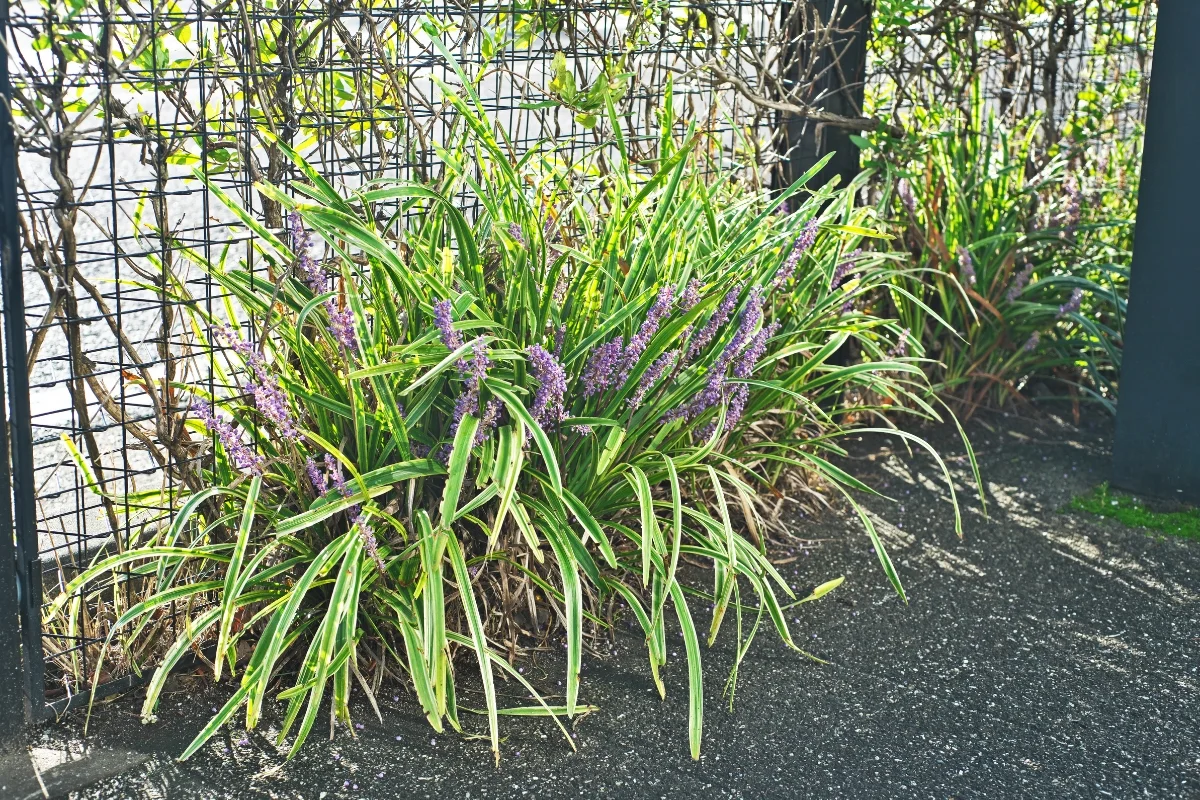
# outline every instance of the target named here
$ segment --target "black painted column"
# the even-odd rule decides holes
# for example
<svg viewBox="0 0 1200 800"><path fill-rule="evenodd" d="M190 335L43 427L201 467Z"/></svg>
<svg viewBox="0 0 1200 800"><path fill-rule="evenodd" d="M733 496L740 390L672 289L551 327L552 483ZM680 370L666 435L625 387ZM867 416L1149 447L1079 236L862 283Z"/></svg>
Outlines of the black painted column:
<svg viewBox="0 0 1200 800"><path fill-rule="evenodd" d="M0 292L3 296L3 318L4 376L7 380L7 426L0 442L3 448L0 467L6 473L0 484L3 499L0 504L0 579L0 740L19 733L25 721L42 710L43 702L40 602L40 564L37 554L36 514L33 483L34 471L28 385L21 246L19 237L14 124L11 114L8 49L9 41L9 1L0 0L0 73ZM20 629L16 628L16 614L20 615Z"/></svg>
<svg viewBox="0 0 1200 800"><path fill-rule="evenodd" d="M1146 494L1200 503L1200 238L1200 149L1196 148L1200 119L1200 3L1195 0L1160 0L1139 196L1128 315L1118 405L1113 484Z"/></svg>

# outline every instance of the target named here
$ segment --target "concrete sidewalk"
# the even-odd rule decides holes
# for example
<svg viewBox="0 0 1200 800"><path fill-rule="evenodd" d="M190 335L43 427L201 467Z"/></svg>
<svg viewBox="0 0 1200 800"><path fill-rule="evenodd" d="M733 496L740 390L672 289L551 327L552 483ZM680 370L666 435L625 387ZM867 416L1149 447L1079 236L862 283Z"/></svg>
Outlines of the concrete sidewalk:
<svg viewBox="0 0 1200 800"><path fill-rule="evenodd" d="M700 763L687 756L685 668L681 644L669 645L668 700L660 702L648 676L641 637L623 631L605 660L585 659L582 699L601 708L573 725L574 754L548 720L502 719L503 761L493 768L485 741L432 733L409 694L387 695L382 726L361 702L357 738L342 731L332 743L316 730L296 760L284 762L267 729L248 737L232 728L183 765L173 759L228 694L228 687L180 680L152 728L139 725L135 696L95 710L88 739L81 737L82 714L33 732L31 753L0 762L0 797L42 797L31 766L35 763L49 795L85 798L296 798L721 797L767 798L832 797L1200 797L1200 543L1166 539L1064 509L1070 499L1107 477L1110 429L1104 420L1090 428L988 415L970 426L982 466L990 516L986 520L970 492L966 460L951 461L964 508L966 535L960 542L937 464L878 436L857 443L843 466L896 499L867 501L911 599L906 607L888 585L857 519L832 512L795 522L797 535L820 542L796 549L782 569L798 590L844 574L846 583L827 598L788 613L794 634L807 650L831 663L822 666L786 650L769 627L761 630L742 669L732 713L721 695L734 649L732 614L717 646L704 652L706 680L705 739ZM559 665L532 663L525 668L537 684L554 687ZM951 431L931 434L944 454L962 452ZM465 714L464 727L482 733L483 719ZM469 707L475 698L465 690L459 704ZM707 611L697 610L698 624L707 628Z"/></svg>

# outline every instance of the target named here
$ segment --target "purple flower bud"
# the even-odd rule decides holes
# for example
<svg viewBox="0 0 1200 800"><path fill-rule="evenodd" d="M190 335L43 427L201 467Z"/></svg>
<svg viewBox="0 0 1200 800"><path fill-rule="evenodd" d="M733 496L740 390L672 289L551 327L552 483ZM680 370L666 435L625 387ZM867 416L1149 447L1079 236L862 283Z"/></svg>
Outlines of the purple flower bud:
<svg viewBox="0 0 1200 800"><path fill-rule="evenodd" d="M365 549L381 573L386 573L386 566L378 550L378 543L374 531L370 524L368 516L360 511L354 519L354 524L357 528Z"/></svg>
<svg viewBox="0 0 1200 800"><path fill-rule="evenodd" d="M486 346L482 338L477 338L472 345L472 356L459 361L458 370L464 377L465 389L456 401L453 418L452 435L456 434L462 419L468 413L481 419L481 424L476 434L476 443L481 444L491 427L482 424L488 421L481 417L479 407L480 389L491 363L487 355ZM498 416L499 410L498 404L492 415L490 424L494 424Z"/></svg>
<svg viewBox="0 0 1200 800"><path fill-rule="evenodd" d="M516 222L509 222L507 229L508 233L519 245L524 246L527 244L521 228Z"/></svg>
<svg viewBox="0 0 1200 800"><path fill-rule="evenodd" d="M311 255L311 237L309 233L304 227L299 214L292 212L289 216L289 221L294 250L297 254L297 271L303 280L316 295L327 291L327 278Z"/></svg>
<svg viewBox="0 0 1200 800"><path fill-rule="evenodd" d="M261 475L265 462L262 456L253 452L243 441L235 429L226 421L216 415L209 404L202 400L197 400L190 406L193 412L209 432L216 435L232 464L240 471Z"/></svg>
<svg viewBox="0 0 1200 800"><path fill-rule="evenodd" d="M728 291L722 301L705 326L696 333L687 350L686 361L690 362L696 355L706 348L716 335L719 329L728 322L737 303L742 288L744 284L739 282Z"/></svg>
<svg viewBox="0 0 1200 800"><path fill-rule="evenodd" d="M762 320L764 293L761 287L755 286L751 290L740 319L740 324L733 337L710 367L709 377L704 387L687 402L664 415L663 422L681 418L690 420L695 419L708 409L722 402L726 382L726 374L734 358L749 340L758 353L749 355L754 359L746 363L739 362L738 369L749 375L753 368L753 364L765 349L766 342L774 333L776 329L773 325L759 336L752 336L752 332Z"/></svg>
<svg viewBox="0 0 1200 800"><path fill-rule="evenodd" d="M554 357L561 360L564 342L567 329L565 323L554 329Z"/></svg>
<svg viewBox="0 0 1200 800"><path fill-rule="evenodd" d="M330 322L330 331L340 346L349 352L357 351L357 341L354 324L354 316L352 310L348 307L339 311L333 298L326 301L325 306Z"/></svg>
<svg viewBox="0 0 1200 800"><path fill-rule="evenodd" d="M1040 332L1033 332L1023 347L1024 352L1032 352L1037 348L1040 341Z"/></svg>
<svg viewBox="0 0 1200 800"><path fill-rule="evenodd" d="M253 398L256 407L275 426L282 437L293 441L299 438L300 434L295 420L288 405L287 398L262 357L249 342L242 340L231 327L226 326L214 330L216 337L223 340L231 349L243 358L252 378L247 387Z"/></svg>
<svg viewBox="0 0 1200 800"><path fill-rule="evenodd" d="M636 392L628 399L628 405L635 409L641 406L650 390L654 387L667 371L674 365L680 354L680 350L671 350L662 354L642 375Z"/></svg>
<svg viewBox="0 0 1200 800"><path fill-rule="evenodd" d="M347 488L340 463L335 457L328 453L324 454L324 462L327 474L331 477L334 491L335 489L341 497L348 497L352 494Z"/></svg>
<svg viewBox="0 0 1200 800"><path fill-rule="evenodd" d="M1032 275L1034 268L1032 263L1026 262L1022 271L1015 276L1007 292L1007 298L1010 302L1015 301L1020 296Z"/></svg>
<svg viewBox="0 0 1200 800"><path fill-rule="evenodd" d="M317 496L323 496L328 490L328 481L326 476L321 470L311 456L306 457L305 465L307 476Z"/></svg>
<svg viewBox="0 0 1200 800"><path fill-rule="evenodd" d="M902 178L899 182L897 188L897 193L902 204L910 215L915 214L915 201L910 183L906 178Z"/></svg>
<svg viewBox="0 0 1200 800"><path fill-rule="evenodd" d="M909 329L905 328L901 333L896 343L888 352L888 358L903 357L907 354L908 342L911 333Z"/></svg>
<svg viewBox="0 0 1200 800"><path fill-rule="evenodd" d="M485 442L499 420L502 405L499 400L491 399L484 405L483 412L474 440L474 446L480 446Z"/></svg>
<svg viewBox="0 0 1200 800"><path fill-rule="evenodd" d="M830 289L832 291L838 289L843 283L854 275L854 268L856 259L862 254L862 249L857 249L847 255L845 260L837 267L832 275Z"/></svg>
<svg viewBox="0 0 1200 800"><path fill-rule="evenodd" d="M545 429L553 429L565 416L563 401L566 389L566 372L552 354L539 345L533 345L527 351L532 377L539 382L531 411L537 423Z"/></svg>
<svg viewBox="0 0 1200 800"><path fill-rule="evenodd" d="M818 222L814 219L808 221L800 234L796 239L791 251L778 271L773 281L773 287L778 288L791 278L800 262L801 256L814 244L818 230Z"/></svg>
<svg viewBox="0 0 1200 800"><path fill-rule="evenodd" d="M745 384L738 383L733 385L731 392L726 416L725 429L730 430L739 422L743 415L745 407L749 397L749 387Z"/></svg>
<svg viewBox="0 0 1200 800"><path fill-rule="evenodd" d="M961 276L965 279L968 285L975 285L976 281L976 274L972 257L968 249L960 245L958 249L960 272Z"/></svg>
<svg viewBox="0 0 1200 800"><path fill-rule="evenodd" d="M1074 234L1076 230L1081 217L1081 209L1082 193L1076 176L1072 173L1064 181L1064 191L1067 197L1067 202L1064 220L1064 226L1068 235Z"/></svg>
<svg viewBox="0 0 1200 800"><path fill-rule="evenodd" d="M733 373L736 377L747 378L752 374L754 367L765 353L768 342L778 331L780 326L779 322L772 322L757 333L742 352L734 366Z"/></svg>
<svg viewBox="0 0 1200 800"><path fill-rule="evenodd" d="M617 386L623 386L663 321L670 314L673 304L673 287L668 285L661 288L657 297L637 333L626 346L623 354L621 369L617 379Z"/></svg>
<svg viewBox="0 0 1200 800"><path fill-rule="evenodd" d="M435 325L441 333L442 342L449 350L454 351L463 346L463 340L460 332L453 329L453 310L452 303L448 300L442 300L434 303L434 317Z"/></svg>
<svg viewBox="0 0 1200 800"><path fill-rule="evenodd" d="M1083 291L1081 288L1075 288L1067 302L1059 307L1056 318L1060 319L1064 317L1077 312L1080 310Z"/></svg>
<svg viewBox="0 0 1200 800"><path fill-rule="evenodd" d="M700 301L701 297L700 290L702 286L701 282L697 279L692 279L688 283L680 298L679 306L681 311L685 312L691 309Z"/></svg>
<svg viewBox="0 0 1200 800"><path fill-rule="evenodd" d="M599 346L593 352L583 375L584 389L584 396L589 397L601 393L611 385L622 356L622 346L618 339Z"/></svg>

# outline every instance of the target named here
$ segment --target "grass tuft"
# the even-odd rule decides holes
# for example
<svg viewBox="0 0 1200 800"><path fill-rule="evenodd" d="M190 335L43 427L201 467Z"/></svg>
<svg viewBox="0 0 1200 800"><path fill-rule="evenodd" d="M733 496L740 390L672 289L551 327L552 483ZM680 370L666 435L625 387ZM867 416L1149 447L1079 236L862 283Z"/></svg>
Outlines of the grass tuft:
<svg viewBox="0 0 1200 800"><path fill-rule="evenodd" d="M1096 487L1092 492L1072 498L1070 507L1074 510L1094 514L1106 519L1114 519L1128 527L1149 529L1186 539L1200 540L1200 510L1192 508L1171 512L1152 511L1138 498L1122 493L1114 492L1106 481Z"/></svg>

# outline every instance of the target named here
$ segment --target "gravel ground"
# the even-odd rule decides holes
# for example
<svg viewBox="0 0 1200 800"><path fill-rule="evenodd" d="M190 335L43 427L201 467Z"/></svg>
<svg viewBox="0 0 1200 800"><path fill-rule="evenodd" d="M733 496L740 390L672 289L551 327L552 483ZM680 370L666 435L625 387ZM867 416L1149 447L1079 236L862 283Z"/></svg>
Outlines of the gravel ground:
<svg viewBox="0 0 1200 800"><path fill-rule="evenodd" d="M666 669L667 701L659 701L648 677L640 638L619 633L610 657L585 661L583 699L601 708L572 726L574 753L548 720L504 720L501 764L493 768L485 741L432 733L407 693L385 698L382 725L360 704L357 736L341 731L332 742L315 734L295 761L284 762L267 730L248 737L233 729L184 764L174 760L229 689L180 681L150 730L138 724L136 697L96 710L88 738L81 737L81 714L33 732L30 752L0 763L0 797L41 797L30 763L36 764L49 795L88 798L331 798L674 797L1200 797L1199 624L1200 544L1160 538L1105 520L1063 511L1069 499L1107 477L1111 429L1105 420L1078 429L1054 420L1036 422L992 415L971 424L972 438L981 457L989 518L968 494L965 460L951 461L964 505L965 536L960 542L936 463L875 436L856 443L845 466L895 499L867 502L910 596L906 606L888 586L856 520L835 511L795 522L797 534L816 541L781 568L798 589L844 574L846 583L823 601L798 608L792 630L825 665L791 653L763 630L743 665L733 711L721 697L733 648L730 624L715 648L705 651L706 705L704 749L699 764L688 759L685 678L681 645ZM533 663L526 671L553 687L557 663ZM951 432L930 433L945 454L961 452ZM481 719L467 714L468 731L484 731Z"/></svg>

